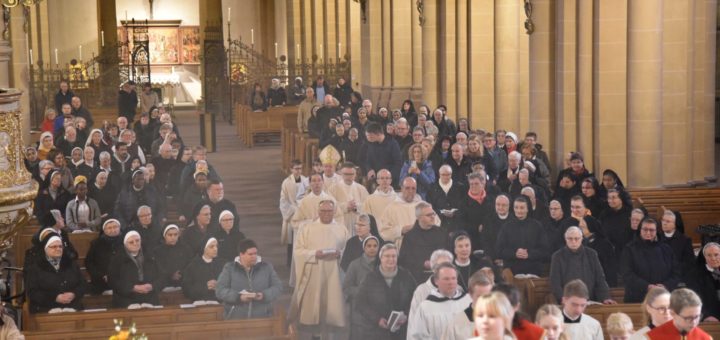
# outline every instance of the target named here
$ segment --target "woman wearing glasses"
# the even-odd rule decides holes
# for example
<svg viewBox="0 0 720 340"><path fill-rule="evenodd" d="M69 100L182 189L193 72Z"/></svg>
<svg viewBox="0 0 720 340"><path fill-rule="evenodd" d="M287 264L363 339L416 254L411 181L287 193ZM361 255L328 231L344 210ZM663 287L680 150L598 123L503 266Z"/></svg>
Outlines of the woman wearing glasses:
<svg viewBox="0 0 720 340"><path fill-rule="evenodd" d="M41 241L45 256L38 256L34 262L26 269L25 283L30 304L29 308L31 313L46 312L58 308L67 308L75 310L82 310L82 300L86 287L85 281L76 262L63 252L63 242L61 236L55 233L48 233Z"/></svg>
<svg viewBox="0 0 720 340"><path fill-rule="evenodd" d="M642 304L643 320L645 326L631 336L630 340L642 340L646 339L645 335L651 330L660 325L672 319L670 312L670 293L665 288L659 287L655 287L649 290Z"/></svg>

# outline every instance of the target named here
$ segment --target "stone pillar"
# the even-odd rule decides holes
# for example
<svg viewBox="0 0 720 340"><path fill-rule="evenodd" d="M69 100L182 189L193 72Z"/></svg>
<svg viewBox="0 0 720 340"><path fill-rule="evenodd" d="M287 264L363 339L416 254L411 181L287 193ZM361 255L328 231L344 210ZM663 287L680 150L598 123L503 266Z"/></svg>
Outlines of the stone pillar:
<svg viewBox="0 0 720 340"><path fill-rule="evenodd" d="M577 53L577 0L559 0L556 6L556 47L555 56L556 60L555 77L555 133L554 148L547 150L555 154L558 166L562 161L566 152L576 150L577 134Z"/></svg>
<svg viewBox="0 0 720 340"><path fill-rule="evenodd" d="M550 0L534 0L533 5L533 21L535 25L535 31L529 38L530 90L529 129L537 133L539 138L538 142L542 144L545 151L554 150L554 141L552 137L555 130L550 119L554 109L554 68L555 34L553 18L554 5ZM553 162L549 167L556 169L557 165Z"/></svg>
<svg viewBox="0 0 720 340"><path fill-rule="evenodd" d="M626 183L632 188L653 187L659 187L662 183L661 151L662 139L661 131L662 105L662 3L655 1L629 1L628 18L628 107L628 174ZM659 171L648 171L648 169L656 169Z"/></svg>
<svg viewBox="0 0 720 340"><path fill-rule="evenodd" d="M411 46L412 50L409 57L412 61L412 75L411 98L414 102L417 109L422 100L423 80L423 73L422 56L424 52L422 42L422 27L420 24L420 15L417 10L415 2L410 1L411 25Z"/></svg>
<svg viewBox="0 0 720 340"><path fill-rule="evenodd" d="M456 107L457 119L461 118L467 118L469 114L469 105L468 85L472 80L468 78L468 68L469 64L468 57L468 4L468 0L456 0L456 27L457 41L456 64L456 75L457 83L456 94L457 102Z"/></svg>
<svg viewBox="0 0 720 340"><path fill-rule="evenodd" d="M717 30L717 0L706 0L699 3L705 7L700 10L705 16L705 25L699 38L705 40L705 48L701 53L704 60L704 81L702 86L703 92L704 109L701 114L704 121L702 125L703 131L703 138L697 146L704 149L705 154L703 166L700 170L700 178L704 180L717 180L715 173L715 162L713 157L715 150L715 114L716 82L715 75L717 64L717 42L716 38Z"/></svg>
<svg viewBox="0 0 720 340"><path fill-rule="evenodd" d="M579 132L577 136L577 150L583 154L585 165L588 169L594 169L594 153L595 149L593 143L594 139L593 118L593 3L590 1L579 1L577 5L578 9L577 24L577 90L577 126ZM557 159L555 164L559 166L562 159ZM595 169L596 174L603 169ZM565 152L570 151L574 151L574 149L563 151Z"/></svg>
<svg viewBox="0 0 720 340"><path fill-rule="evenodd" d="M519 70L520 60L520 46L518 36L521 23L518 10L522 3L518 1L496 1L495 6L495 16L496 21L495 28L495 56L496 60L495 83L496 90L495 94L496 106L495 117L496 127L514 131L518 133L520 110L520 74Z"/></svg>
<svg viewBox="0 0 720 340"><path fill-rule="evenodd" d="M484 1L469 1L469 24L470 28L469 47L471 61L468 66L468 73L471 80L468 84L469 88L469 112L468 117L472 127L484 127L488 129L494 129L495 125L495 80L495 38L495 23L494 6L492 2Z"/></svg>
<svg viewBox="0 0 720 340"><path fill-rule="evenodd" d="M381 23L380 31L381 31L379 50L382 53L380 57L382 64L382 81L380 85L380 95L378 100L377 107L384 106L388 108L389 114L391 114L392 107L389 107L389 101L393 83L392 60L393 41L391 9L390 1L381 1L381 5L377 7L378 11L375 15L378 15L378 19Z"/></svg>
<svg viewBox="0 0 720 340"><path fill-rule="evenodd" d="M365 10L367 20L362 26L362 74L363 80L361 92L365 98L370 99L374 104L374 109L378 109L381 88L383 84L383 42L382 19L382 3L379 1L367 1Z"/></svg>
<svg viewBox="0 0 720 340"><path fill-rule="evenodd" d="M363 71L364 60L362 56L361 49L362 39L356 36L357 32L361 32L362 23L361 25L360 3L350 0L345 0L348 9L347 13L348 21L347 33L348 39L347 47L348 49L346 53L350 56L351 75L351 79L354 89L362 89L360 84L364 84Z"/></svg>
<svg viewBox="0 0 720 340"><path fill-rule="evenodd" d="M593 99L595 135L595 169L613 168L621 178L626 179L628 173L627 134L627 34L628 0L603 0L595 3L594 27L597 29L593 56L595 61L593 73L594 83L594 95ZM651 168L645 167L646 172Z"/></svg>
<svg viewBox="0 0 720 340"><path fill-rule="evenodd" d="M417 20L417 13L415 10L414 3L410 0L397 0L392 2L392 8L390 13L392 26L391 33L392 48L389 52L392 56L391 61L391 65L389 70L392 75L391 92L388 105L392 108L399 108L404 100L409 98L413 79L413 48L412 43L413 29L412 24L413 20ZM400 18L407 18L409 13L411 20L400 20Z"/></svg>
<svg viewBox="0 0 720 340"><path fill-rule="evenodd" d="M6 88L10 87L10 65L11 59L12 49L10 45L10 33L9 26L7 31L4 30L5 26L4 15L3 15L6 10L9 14L10 9L0 6L0 88Z"/></svg>
<svg viewBox="0 0 720 340"><path fill-rule="evenodd" d="M693 54L689 52L693 42L687 38L691 35L692 20L690 16L693 0L684 1L663 1L663 15L662 82L662 135L667 137L672 135L672 139L662 139L662 182L666 185L685 185L691 180L691 160L692 156L688 151L688 146L686 142L691 134L689 122L691 106L688 104L692 95L692 87L688 87L692 71L687 69Z"/></svg>
<svg viewBox="0 0 720 340"><path fill-rule="evenodd" d="M438 27L439 23L438 12L438 0L424 0L424 10L425 22L422 29L422 41L423 51L422 55L423 77L423 102L433 109L439 104L438 99L438 82L440 75L438 71Z"/></svg>
<svg viewBox="0 0 720 340"><path fill-rule="evenodd" d="M444 0L439 7L438 15L440 22L438 47L439 65L439 77L440 79L438 104L445 104L447 107L447 113L448 117L456 121L458 117L457 106L457 88L458 84L456 63L457 47L458 38L456 32L456 12L457 0Z"/></svg>

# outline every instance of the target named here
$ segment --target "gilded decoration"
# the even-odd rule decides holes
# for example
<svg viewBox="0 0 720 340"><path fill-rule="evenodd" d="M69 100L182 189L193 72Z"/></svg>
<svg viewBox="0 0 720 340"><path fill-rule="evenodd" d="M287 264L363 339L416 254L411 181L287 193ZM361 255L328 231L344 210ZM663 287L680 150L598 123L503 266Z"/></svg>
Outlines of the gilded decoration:
<svg viewBox="0 0 720 340"><path fill-rule="evenodd" d="M0 112L0 188L6 188L26 184L31 181L31 176L24 166L24 154L20 120L21 111L16 110L7 112ZM3 196L0 203L5 200Z"/></svg>

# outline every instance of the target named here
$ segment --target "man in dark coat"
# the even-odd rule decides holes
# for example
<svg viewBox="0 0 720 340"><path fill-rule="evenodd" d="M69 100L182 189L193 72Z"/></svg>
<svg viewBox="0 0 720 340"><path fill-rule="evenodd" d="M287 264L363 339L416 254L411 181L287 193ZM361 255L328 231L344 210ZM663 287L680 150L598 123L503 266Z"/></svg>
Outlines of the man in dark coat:
<svg viewBox="0 0 720 340"><path fill-rule="evenodd" d="M397 188L399 183L399 176L402 165L402 159L400 147L394 139L385 136L382 126L372 121L366 128L366 134L368 138L366 157L365 163L367 168L366 171L368 180L374 180L376 173L382 169L386 169L391 172L393 179L393 186Z"/></svg>
<svg viewBox="0 0 720 340"><path fill-rule="evenodd" d="M487 181L485 177L477 173L473 173L467 176L468 188L470 189L463 194L463 201L460 210L464 221L463 225L464 229L470 237L473 250L482 250L484 256L486 252L490 254L495 252L494 244L497 240L497 236L500 230L491 226L488 222L494 211L495 197L489 194L485 187Z"/></svg>
<svg viewBox="0 0 720 340"><path fill-rule="evenodd" d="M464 155L464 150L462 145L456 143L451 146L451 152L449 156L445 159L445 163L451 166L453 173L453 180L459 183L467 184L467 175L472 172L471 165L468 159Z"/></svg>
<svg viewBox="0 0 720 340"><path fill-rule="evenodd" d="M74 96L71 101L72 111L72 115L75 117L83 117L86 121L86 125L87 129L91 129L94 123L92 116L89 110L83 106L80 97Z"/></svg>
<svg viewBox="0 0 720 340"><path fill-rule="evenodd" d="M337 84L333 91L333 96L339 101L341 106L346 108L350 106L350 98L353 90L350 84L346 82L346 80L342 76L337 79Z"/></svg>
<svg viewBox="0 0 720 340"><path fill-rule="evenodd" d="M464 198L467 191L467 187L460 183L452 180L452 168L448 165L443 165L439 170L439 181L433 184L429 190L427 196L427 200L433 207L441 220L441 225L450 233L463 227L465 221L462 218L462 214L460 210L464 205Z"/></svg>
<svg viewBox="0 0 720 340"><path fill-rule="evenodd" d="M436 215L431 205L422 201L417 205L415 210L417 220L413 228L404 235L400 254L398 258L398 265L409 270L415 279L420 282L427 280L431 273L428 265L432 251L446 247L448 240L448 234L445 228L434 225Z"/></svg>
<svg viewBox="0 0 720 340"><path fill-rule="evenodd" d="M228 210L234 215L234 221L233 228L239 229L239 215L236 207L234 203L224 197L224 186L221 181L214 179L209 179L204 199L202 200L200 204L210 206L212 214L211 218L212 224L218 223L220 215L223 211Z"/></svg>
<svg viewBox="0 0 720 340"><path fill-rule="evenodd" d="M62 104L71 104L73 96L75 96L72 90L69 89L69 83L65 80L61 80L59 86L59 90L55 96L55 108L58 115L62 110Z"/></svg>
<svg viewBox="0 0 720 340"><path fill-rule="evenodd" d="M165 208L164 203L158 195L153 186L146 185L143 170L139 169L133 173L131 178L132 184L124 187L116 199L115 206L113 211L122 226L127 226L138 221L137 214L138 208L143 205L148 205L153 213L153 225L161 225L165 217Z"/></svg>
<svg viewBox="0 0 720 340"><path fill-rule="evenodd" d="M118 97L118 105L119 115L127 118L129 125L133 122L136 113L136 109L138 105L138 97L135 91L135 82L129 81L124 84L119 92Z"/></svg>

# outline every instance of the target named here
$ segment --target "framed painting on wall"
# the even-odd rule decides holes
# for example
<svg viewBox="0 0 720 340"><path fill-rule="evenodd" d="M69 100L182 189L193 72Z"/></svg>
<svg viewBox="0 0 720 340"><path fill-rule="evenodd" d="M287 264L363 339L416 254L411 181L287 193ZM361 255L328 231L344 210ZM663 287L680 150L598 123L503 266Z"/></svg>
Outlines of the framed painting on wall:
<svg viewBox="0 0 720 340"><path fill-rule="evenodd" d="M181 50L182 51L181 56L183 64L199 64L201 51L200 50L200 28L196 26L192 27L188 26L189 27L180 27L179 30L180 34Z"/></svg>
<svg viewBox="0 0 720 340"><path fill-rule="evenodd" d="M162 64L180 64L179 51L178 27L150 27L148 30L148 36L150 55L150 63L155 65Z"/></svg>

